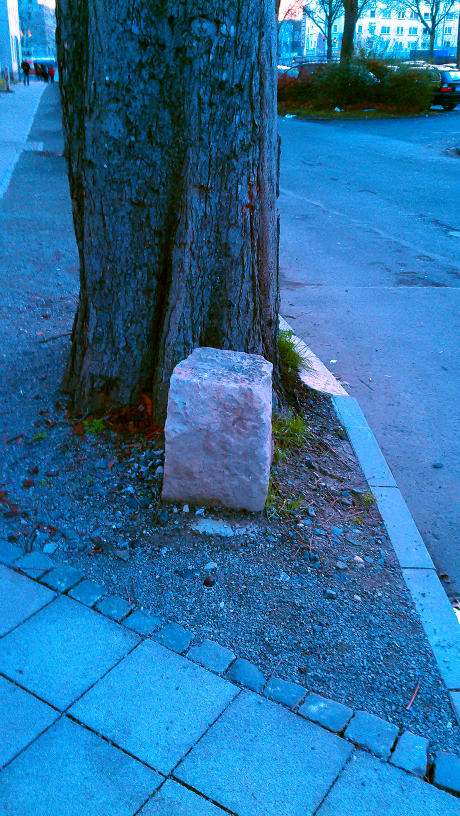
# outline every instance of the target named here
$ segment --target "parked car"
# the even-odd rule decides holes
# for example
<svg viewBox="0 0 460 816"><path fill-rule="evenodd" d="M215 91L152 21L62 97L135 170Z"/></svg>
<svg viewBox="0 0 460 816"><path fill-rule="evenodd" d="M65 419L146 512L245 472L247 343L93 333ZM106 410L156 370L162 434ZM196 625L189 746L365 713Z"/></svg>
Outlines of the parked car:
<svg viewBox="0 0 460 816"><path fill-rule="evenodd" d="M436 88L434 95L433 104L442 106L444 110L453 110L460 102L460 70L452 66L436 66L436 69L440 75L440 81Z"/></svg>

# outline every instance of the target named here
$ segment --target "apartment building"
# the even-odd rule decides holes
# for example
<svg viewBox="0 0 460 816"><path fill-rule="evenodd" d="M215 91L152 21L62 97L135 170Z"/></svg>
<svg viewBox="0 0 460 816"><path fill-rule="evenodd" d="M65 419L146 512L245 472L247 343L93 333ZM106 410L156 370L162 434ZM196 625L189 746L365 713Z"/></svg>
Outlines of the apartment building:
<svg viewBox="0 0 460 816"><path fill-rule="evenodd" d="M56 25L54 0L19 0L19 13L22 38L22 53L25 58L35 58L56 57L56 48L55 37Z"/></svg>
<svg viewBox="0 0 460 816"><path fill-rule="evenodd" d="M17 78L21 60L20 39L20 33L18 7L18 0L0 0L0 72L2 79L4 75L4 69L7 68L11 78Z"/></svg>
<svg viewBox="0 0 460 816"><path fill-rule="evenodd" d="M429 36L421 21L416 14L402 8L398 10L397 5L377 2L366 9L358 21L355 32L355 43L376 54L405 58L409 58L414 52L427 50L429 46ZM318 57L326 54L326 43L324 35L317 26L304 12L302 20L302 35L291 38L292 56ZM458 21L460 10L460 2L458 2L440 25L436 34L435 49L448 57L455 55L458 33ZM333 54L337 56L340 52L343 28L343 15L339 15L333 26ZM284 57L288 59L289 39L286 35L283 45ZM429 22L430 17L429 7L427 3L424 15ZM298 21L292 21L293 30ZM297 46L301 38L301 47ZM287 19L283 26L290 22Z"/></svg>

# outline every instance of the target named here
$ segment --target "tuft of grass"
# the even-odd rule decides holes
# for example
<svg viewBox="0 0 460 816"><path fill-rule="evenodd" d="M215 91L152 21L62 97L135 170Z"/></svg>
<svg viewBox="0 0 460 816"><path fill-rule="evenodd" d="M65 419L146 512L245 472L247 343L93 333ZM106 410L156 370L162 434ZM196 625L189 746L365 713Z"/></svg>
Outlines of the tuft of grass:
<svg viewBox="0 0 460 816"><path fill-rule="evenodd" d="M84 420L83 424L87 433L92 434L98 434L104 431L105 427L104 420L101 418L94 418L91 420Z"/></svg>
<svg viewBox="0 0 460 816"><path fill-rule="evenodd" d="M278 347L282 368L290 374L298 373L299 369L305 367L305 361L301 354L298 352L293 339L293 332L286 330L280 330L278 336Z"/></svg>
<svg viewBox="0 0 460 816"><path fill-rule="evenodd" d="M274 415L272 421L272 430L275 450L274 455L275 460L278 461L285 458L289 451L302 446L312 435L308 425L302 415L295 415L293 412L289 411L282 415Z"/></svg>
<svg viewBox="0 0 460 816"><path fill-rule="evenodd" d="M39 431L33 438L33 442L36 442L41 441L47 438L48 437L48 433L45 431Z"/></svg>
<svg viewBox="0 0 460 816"><path fill-rule="evenodd" d="M298 510L303 499L303 496L295 499L283 496L279 491L278 485L270 478L268 493L265 508L266 515L270 518L279 518L286 519L298 516Z"/></svg>
<svg viewBox="0 0 460 816"><path fill-rule="evenodd" d="M372 492L370 491L360 492L359 498L361 503L364 507L369 507L375 504L375 498Z"/></svg>

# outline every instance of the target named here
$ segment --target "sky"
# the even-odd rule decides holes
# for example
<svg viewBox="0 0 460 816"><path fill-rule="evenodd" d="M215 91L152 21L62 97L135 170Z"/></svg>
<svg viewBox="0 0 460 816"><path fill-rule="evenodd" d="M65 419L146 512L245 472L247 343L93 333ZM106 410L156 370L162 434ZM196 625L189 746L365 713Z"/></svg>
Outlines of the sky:
<svg viewBox="0 0 460 816"><path fill-rule="evenodd" d="M38 0L38 4L47 6L52 9L56 8L55 7L55 0Z"/></svg>
<svg viewBox="0 0 460 816"><path fill-rule="evenodd" d="M298 19L302 19L302 9L304 4L304 0L281 0L280 4L279 15L279 19L283 19L287 11L289 12L288 16L292 18Z"/></svg>

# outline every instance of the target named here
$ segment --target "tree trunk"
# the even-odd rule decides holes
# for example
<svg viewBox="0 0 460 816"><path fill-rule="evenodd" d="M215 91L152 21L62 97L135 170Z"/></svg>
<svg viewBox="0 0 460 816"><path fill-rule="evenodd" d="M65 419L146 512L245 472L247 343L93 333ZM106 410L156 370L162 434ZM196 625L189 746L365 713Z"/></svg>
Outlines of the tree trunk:
<svg viewBox="0 0 460 816"><path fill-rule="evenodd" d="M332 58L332 45L333 47L332 39L332 26L328 24L327 29L327 59L329 62Z"/></svg>
<svg viewBox="0 0 460 816"><path fill-rule="evenodd" d="M434 52L435 38L436 30L436 26L434 21L432 21L432 23L431 27L429 31L429 59L432 60L433 58Z"/></svg>
<svg viewBox="0 0 460 816"><path fill-rule="evenodd" d="M64 381L76 411L102 410L134 403L142 392L152 393L155 419L164 420L170 376L174 366L198 345L260 353L276 364L279 297L276 198L277 174L276 95L276 23L272 0L183 0L107 0L103 4L85 0L57 0L57 32L66 150L76 234L80 258L80 297L72 335L72 349Z"/></svg>
<svg viewBox="0 0 460 816"><path fill-rule="evenodd" d="M347 0L343 3L344 11L344 26L341 50L341 63L349 61L352 57L354 49L354 37L356 25L358 17L358 10L356 0Z"/></svg>

